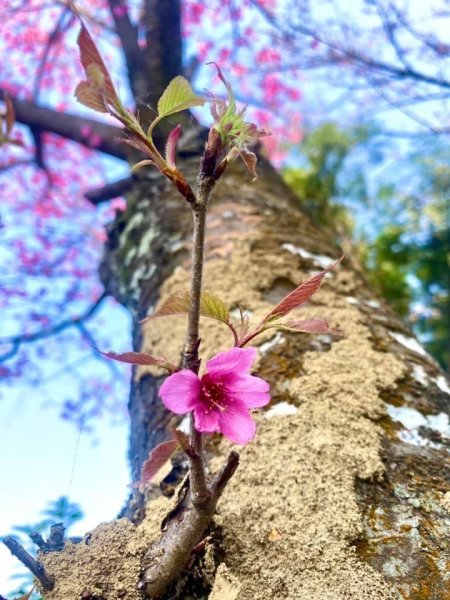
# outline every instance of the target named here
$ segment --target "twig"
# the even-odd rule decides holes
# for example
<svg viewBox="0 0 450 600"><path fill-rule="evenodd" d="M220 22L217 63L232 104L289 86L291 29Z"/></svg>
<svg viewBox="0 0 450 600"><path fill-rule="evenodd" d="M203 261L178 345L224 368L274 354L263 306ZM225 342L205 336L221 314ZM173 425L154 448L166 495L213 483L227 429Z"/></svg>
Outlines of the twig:
<svg viewBox="0 0 450 600"><path fill-rule="evenodd" d="M47 550L48 545L47 543L39 532L33 532L29 534L29 536L32 541L38 548L44 552Z"/></svg>
<svg viewBox="0 0 450 600"><path fill-rule="evenodd" d="M213 496L220 497L225 487L235 472L238 466L239 462L239 454L235 451L231 451L227 458L225 463L221 470L215 477L212 482L210 488Z"/></svg>
<svg viewBox="0 0 450 600"><path fill-rule="evenodd" d="M136 177L130 176L105 185L102 187L89 190L85 193L85 196L92 204L97 205L101 203L121 196L130 190L136 182Z"/></svg>
<svg viewBox="0 0 450 600"><path fill-rule="evenodd" d="M206 218L209 199L216 182L212 176L217 162L209 157L209 161L205 160L209 150L207 143L202 161L202 165L199 176L199 182L196 203L192 206L193 214L193 240L192 263L190 295L190 306L186 342L183 357L184 367L198 373L200 364L198 350L200 342L199 335L200 308L203 272L204 251ZM193 413L190 417L190 444L194 451L193 455L189 457L192 494L192 504L200 511L204 510L208 511L211 493L207 488L203 455L203 447L202 434L196 430Z"/></svg>
<svg viewBox="0 0 450 600"><path fill-rule="evenodd" d="M120 142L123 129L91 119L42 107L28 100L23 100L12 97L17 122L32 127L37 127L40 131L54 133L64 138L75 141L86 147L95 149L126 161L126 152L124 144ZM84 127L90 127L90 136L83 135ZM4 98L5 90L0 87L0 99ZM99 144L93 144L92 139L99 140Z"/></svg>
<svg viewBox="0 0 450 600"><path fill-rule="evenodd" d="M141 582L147 598L160 598L170 584L186 567L197 544L203 540L219 499L226 485L238 466L239 456L235 451L230 454L224 466L208 486L206 479L203 451L203 435L195 429L194 416L190 414L190 444L192 451L187 453L190 465L189 477L190 489L165 522L163 533L157 542L151 546L143 562L143 576ZM213 134L208 139L202 159L198 181L198 187L194 202L185 196L192 208L194 229L189 313L186 340L183 356L183 367L198 374L200 363L198 351L200 343L199 332L200 308L203 268L206 217L209 200L217 180L222 173L217 173L217 159L220 155L221 148L219 136Z"/></svg>
<svg viewBox="0 0 450 600"><path fill-rule="evenodd" d="M0 338L0 345L11 345L12 349L4 354L0 355L0 362L3 362L12 357L18 352L21 345L25 343L30 343L50 337L57 334L70 327L75 327L92 317L95 313L103 301L107 296L107 292L103 292L91 306L80 316L63 320L56 324L47 328L42 329L33 333Z"/></svg>
<svg viewBox="0 0 450 600"><path fill-rule="evenodd" d="M55 585L55 581L53 577L47 573L43 565L33 558L17 540L10 536L8 536L2 539L3 542L14 556L25 566L30 570L41 583L45 590L51 591Z"/></svg>
<svg viewBox="0 0 450 600"><path fill-rule="evenodd" d="M169 521L163 535L149 550L143 561L143 577L141 582L147 598L160 598L174 578L179 575L188 563L192 553L199 542L204 539L204 533L210 522L219 499L226 485L234 473L239 463L239 454L233 450L228 457L224 466L214 479L209 488L210 494L208 504L200 511L193 504L189 493L184 503L188 506L183 510L177 511L176 516Z"/></svg>
<svg viewBox="0 0 450 600"><path fill-rule="evenodd" d="M57 523L51 526L50 533L49 537L47 541L47 552L57 552L61 551L64 547L65 543L65 528L63 523Z"/></svg>

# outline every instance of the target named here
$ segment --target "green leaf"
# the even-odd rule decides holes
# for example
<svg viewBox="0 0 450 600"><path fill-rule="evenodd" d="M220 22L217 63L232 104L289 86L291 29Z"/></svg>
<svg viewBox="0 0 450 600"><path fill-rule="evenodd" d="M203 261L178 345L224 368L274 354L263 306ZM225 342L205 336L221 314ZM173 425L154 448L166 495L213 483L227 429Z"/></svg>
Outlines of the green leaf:
<svg viewBox="0 0 450 600"><path fill-rule="evenodd" d="M203 106L206 101L205 98L194 93L189 82L183 76L176 76L169 84L158 101L158 111L159 117L164 117L190 108L196 106Z"/></svg>
<svg viewBox="0 0 450 600"><path fill-rule="evenodd" d="M190 291L181 291L173 294L168 297L157 311L148 317L144 321L155 318L174 315L188 314L190 309ZM228 309L224 302L219 298L210 292L205 291L201 293L200 308L200 315L206 317L215 319L228 324L230 317Z"/></svg>
<svg viewBox="0 0 450 600"><path fill-rule="evenodd" d="M200 310L200 314L207 317L214 318L225 323L228 323L230 318L229 312L227 307L222 300L213 294L206 291L201 294Z"/></svg>

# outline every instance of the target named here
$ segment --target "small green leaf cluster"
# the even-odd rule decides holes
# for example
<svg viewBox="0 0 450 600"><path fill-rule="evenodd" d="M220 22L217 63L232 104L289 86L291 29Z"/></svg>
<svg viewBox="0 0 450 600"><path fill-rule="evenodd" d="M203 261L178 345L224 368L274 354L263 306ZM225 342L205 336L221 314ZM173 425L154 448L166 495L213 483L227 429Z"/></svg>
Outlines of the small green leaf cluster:
<svg viewBox="0 0 450 600"><path fill-rule="evenodd" d="M221 100L212 96L208 98L197 94L193 91L189 82L182 76L175 77L169 84L158 101L157 108L158 114L145 132L137 117L122 104L107 68L90 34L82 21L78 42L81 60L87 79L79 83L75 91L75 96L83 105L96 111L109 114L123 124L128 134L124 142L144 153L148 157L133 166L132 172L150 164L155 166L172 182L191 205L195 205L195 196L184 176L177 170L175 161L176 145L181 133L180 126L174 128L168 137L164 155L160 153L156 147L152 136L155 128L162 120L181 111L204 105L207 101L211 103L211 112L214 118L206 151L211 155L212 175L214 179L219 179L228 164L240 156L252 175L256 179L256 155L248 149L247 145L255 142L268 132L258 130L255 124L244 121L245 107L238 111L232 88L216 64L219 77L227 89L227 100Z"/></svg>

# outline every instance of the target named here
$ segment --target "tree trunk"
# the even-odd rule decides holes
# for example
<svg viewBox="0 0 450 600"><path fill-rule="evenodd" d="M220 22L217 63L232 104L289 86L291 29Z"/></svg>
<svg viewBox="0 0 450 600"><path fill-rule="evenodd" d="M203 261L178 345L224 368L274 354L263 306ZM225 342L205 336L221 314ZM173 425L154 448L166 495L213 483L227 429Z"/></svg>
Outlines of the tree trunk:
<svg viewBox="0 0 450 600"><path fill-rule="evenodd" d="M442 373L398 317L373 293L350 255L327 276L320 291L301 312L302 317L323 316L344 333L342 337L269 332L260 341L258 374L271 383L272 404L259 418L257 439L241 450L241 465L220 502L211 537L197 553L189 576L179 581L167 598L209 597L214 600L304 599L317 600L407 598L413 600L449 598L450 472L448 457L448 388ZM222 298L232 309L245 308L255 321L309 274L322 269L342 254L330 234L316 227L301 209L300 204L267 162L259 163L259 179L253 184L239 166L231 168L214 195L209 216L204 286ZM150 172L146 180L137 184L128 197L129 207L111 227L100 273L108 291L133 312L135 348L179 362L186 325L184 317L160 319L140 327L139 322L169 292L187 288L191 227L190 210L156 173ZM159 523L170 508L170 501L160 496L146 507L146 517L137 528L126 520L98 528L85 548L71 547L59 555L44 558L48 571L56 577L56 587L46 598L66 600L82 597L140 599L139 579L141 562L146 546L159 535ZM161 375L141 367L134 373L129 402L131 428L129 457L133 470L140 467L150 448L170 435L167 430L177 422L157 398ZM204 359L232 345L229 331L218 322L202 322L201 354ZM229 448L225 441L211 438L208 448L211 470L216 470ZM194 180L197 162L190 158L181 169Z"/></svg>

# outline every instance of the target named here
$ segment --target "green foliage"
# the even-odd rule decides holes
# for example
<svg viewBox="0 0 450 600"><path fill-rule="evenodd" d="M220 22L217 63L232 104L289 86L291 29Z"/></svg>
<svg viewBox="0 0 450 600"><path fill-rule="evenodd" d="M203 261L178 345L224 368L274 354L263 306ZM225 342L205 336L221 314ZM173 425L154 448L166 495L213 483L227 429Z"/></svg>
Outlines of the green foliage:
<svg viewBox="0 0 450 600"><path fill-rule="evenodd" d="M301 199L302 205L309 211L316 221L325 226L342 230L348 234L353 230L353 221L348 212L340 202L345 195L358 196L364 196L366 192L366 182L363 170L359 168L343 177L350 155L358 146L367 142L369 131L364 128L357 128L346 131L339 129L336 124L330 122L324 124L317 129L306 133L300 145L300 153L305 163L303 168L288 168L283 171L283 177Z"/></svg>
<svg viewBox="0 0 450 600"><path fill-rule="evenodd" d="M367 275L369 280L375 288L391 305L399 314L406 317L409 313L412 300L412 290L407 281L408 270L411 265L411 251L402 241L403 227L393 225L381 232L372 244L361 244L361 258L367 269Z"/></svg>
<svg viewBox="0 0 450 600"><path fill-rule="evenodd" d="M446 369L450 372L450 261L450 227L439 231L435 231L421 247L421 252L416 261L416 274L422 286L424 301L428 307L428 314L418 315L416 323L417 329L428 337L427 344L429 350Z"/></svg>
<svg viewBox="0 0 450 600"><path fill-rule="evenodd" d="M206 99L194 93L189 82L183 76L177 76L171 81L158 101L158 111L159 117L166 117L175 113L197 106L202 106L206 101Z"/></svg>
<svg viewBox="0 0 450 600"><path fill-rule="evenodd" d="M402 163L385 161L383 155L384 149L377 140L377 130L366 128L342 130L332 123L326 123L317 129L306 134L299 148L303 164L301 168L289 168L284 171L285 179L298 195L314 220L331 229L343 241L351 235L356 243L355 250L366 269L368 278L377 291L388 301L399 314L407 318L430 351L445 369L450 370L449 340L450 336L450 216L449 201L450 179L450 149L437 140L427 141L426 149L419 145ZM381 163L393 167L382 177L369 177ZM350 213L361 215L353 219Z"/></svg>

